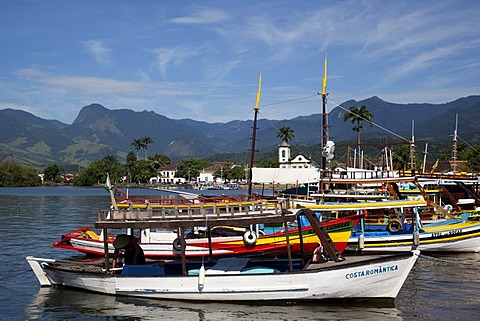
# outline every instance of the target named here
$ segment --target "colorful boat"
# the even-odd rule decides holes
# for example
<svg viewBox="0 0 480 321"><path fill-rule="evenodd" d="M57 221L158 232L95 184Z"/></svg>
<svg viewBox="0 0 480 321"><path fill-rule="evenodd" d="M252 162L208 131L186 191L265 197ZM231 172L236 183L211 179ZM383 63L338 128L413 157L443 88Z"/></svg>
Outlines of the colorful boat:
<svg viewBox="0 0 480 321"><path fill-rule="evenodd" d="M149 264L125 264L119 268L113 267L116 261L105 256L103 263L95 265L74 261L65 261L27 256L27 260L41 285L46 286L66 286L105 294L158 299L169 299L195 301L230 301L234 302L301 301L343 299L395 299L418 258L420 251L414 250L399 254L387 255L341 257L328 239L328 235L321 229L322 225L311 210L305 209L303 211L326 251L329 260L317 262L313 260L294 259L290 250L286 251L288 259L267 258L257 259L241 257L228 257L215 260L187 260L185 253L185 242L181 242L181 260L153 262ZM209 227L224 225L228 221L234 226L264 224L278 222L285 224L296 219L297 215L291 212L268 211L263 213L250 211L226 216L195 213L190 216L164 217L159 215L127 217L119 213L101 216L94 226L103 230L129 227L136 228L169 228L173 225L182 229L202 225ZM291 249L287 229L286 248ZM106 239L103 246L109 246Z"/></svg>
<svg viewBox="0 0 480 321"><path fill-rule="evenodd" d="M287 249L285 227L277 225L265 224L259 224L254 226L241 227L217 226L207 229L203 227L195 227L186 231L185 238L186 245L185 254L188 258L209 256L246 255L264 255L285 254ZM180 237L178 229L158 229L146 228L138 230L137 237L146 257L153 258L175 258L180 256ZM93 255L104 255L104 245L102 233L97 233L89 227L84 227L66 234L57 242L53 243L53 247L73 250ZM323 226L339 251L344 252L353 228L364 215L360 213L323 222ZM310 226L304 222L300 228L297 224L290 224L288 228L291 249L294 253L303 250L306 254L310 254L317 248L319 240ZM113 243L116 236L110 236L108 242L109 253L113 254L114 250ZM301 214L301 209L296 209L297 216Z"/></svg>
<svg viewBox="0 0 480 321"><path fill-rule="evenodd" d="M480 252L480 223L474 213L464 213L461 218L457 219L442 220L435 223L422 224L418 212L414 212L415 217L413 225L407 223L399 224L395 230L389 229L382 230L369 228L369 225L363 225L365 230L361 230L361 223L358 229L353 232L346 250L351 251L361 251L362 253L383 252L400 252L411 247L413 242L421 252ZM396 221L396 225L400 221Z"/></svg>

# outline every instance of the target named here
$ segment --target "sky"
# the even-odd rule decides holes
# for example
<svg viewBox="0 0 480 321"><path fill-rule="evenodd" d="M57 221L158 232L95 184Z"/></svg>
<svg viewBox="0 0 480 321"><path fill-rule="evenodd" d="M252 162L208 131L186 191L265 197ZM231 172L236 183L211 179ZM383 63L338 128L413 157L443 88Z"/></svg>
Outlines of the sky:
<svg viewBox="0 0 480 321"><path fill-rule="evenodd" d="M350 98L358 101L375 96L392 103L443 103L480 93L480 1L454 0L404 0L352 1L334 0L269 1L247 0L211 1L189 0L182 1L66 0L0 0L0 109L10 108L23 110L45 119L55 119L71 125L82 107L97 102L109 109L148 110L175 120L187 118L210 123L252 119L259 79L261 73L260 119L288 119L322 112L321 92L325 58L328 64L327 85L329 111Z"/></svg>

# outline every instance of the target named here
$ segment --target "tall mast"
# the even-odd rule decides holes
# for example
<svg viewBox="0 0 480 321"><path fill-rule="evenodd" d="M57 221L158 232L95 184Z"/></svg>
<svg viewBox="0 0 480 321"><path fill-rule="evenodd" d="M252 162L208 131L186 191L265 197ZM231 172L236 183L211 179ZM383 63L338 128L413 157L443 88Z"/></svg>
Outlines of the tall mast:
<svg viewBox="0 0 480 321"><path fill-rule="evenodd" d="M458 113L456 114L455 127L453 139L452 162L452 170L455 175L457 168L457 140L458 118Z"/></svg>
<svg viewBox="0 0 480 321"><path fill-rule="evenodd" d="M412 172L415 168L415 147L414 128L414 120L412 120L412 133L410 147L410 169Z"/></svg>
<svg viewBox="0 0 480 321"><path fill-rule="evenodd" d="M425 148L423 162L422 169L422 173L425 173L426 161L427 156L428 152L427 153L428 147L428 143L426 143Z"/></svg>
<svg viewBox="0 0 480 321"><path fill-rule="evenodd" d="M325 147L328 139L328 134L327 127L328 129L327 116L326 104L327 96L326 88L327 82L327 60L325 57L324 62L324 76L322 82L322 93L321 91L322 99L322 140L321 151ZM322 152L322 176L325 176L326 170L326 160L325 155L324 157Z"/></svg>
<svg viewBox="0 0 480 321"><path fill-rule="evenodd" d="M248 196L251 197L252 195L252 184L253 186L252 176L253 170L252 170L254 163L255 146L256 140L257 118L258 117L259 105L261 88L262 76L260 72L258 83L258 88L256 96L256 101L254 109L254 113L253 132L252 136L251 155L249 168L248 183Z"/></svg>

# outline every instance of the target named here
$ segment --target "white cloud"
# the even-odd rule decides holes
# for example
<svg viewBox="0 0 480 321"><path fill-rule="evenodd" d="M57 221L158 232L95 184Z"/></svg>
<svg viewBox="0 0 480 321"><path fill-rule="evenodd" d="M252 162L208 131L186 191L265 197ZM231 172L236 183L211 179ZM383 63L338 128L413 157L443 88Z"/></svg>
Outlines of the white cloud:
<svg viewBox="0 0 480 321"><path fill-rule="evenodd" d="M82 43L85 49L85 52L92 56L98 62L102 64L107 64L107 65L111 63L110 54L110 49L106 47L105 46L101 41L97 40L89 40L87 41L83 41Z"/></svg>
<svg viewBox="0 0 480 321"><path fill-rule="evenodd" d="M156 61L155 65L160 71L163 79L167 79L167 70L170 64L178 65L186 59L195 55L198 49L188 48L158 48L150 51L156 55Z"/></svg>
<svg viewBox="0 0 480 321"><path fill-rule="evenodd" d="M224 11L218 9L210 8L203 8L205 9L194 10L191 15L187 16L180 17L174 18L169 20L170 23L181 24L205 24L220 23L225 21L230 18L229 14Z"/></svg>

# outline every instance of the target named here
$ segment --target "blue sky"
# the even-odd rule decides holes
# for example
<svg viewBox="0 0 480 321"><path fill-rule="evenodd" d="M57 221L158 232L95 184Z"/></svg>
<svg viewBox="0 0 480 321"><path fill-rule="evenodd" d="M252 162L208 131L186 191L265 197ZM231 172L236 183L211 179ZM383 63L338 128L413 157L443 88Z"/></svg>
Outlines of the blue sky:
<svg viewBox="0 0 480 321"><path fill-rule="evenodd" d="M444 1L432 0L410 1L316 1L312 0L294 1L121 1L0 0L0 109L8 108L21 109L43 118L72 123L81 108L92 103L99 103L110 109L150 110L173 119L189 118L209 122L252 119L258 76L262 72L261 117L271 119L287 119L321 112L321 97L315 94L321 90L324 57L328 60L328 104L329 110L349 99L361 100L373 96L395 103L443 103L467 96L480 94L480 1Z"/></svg>

